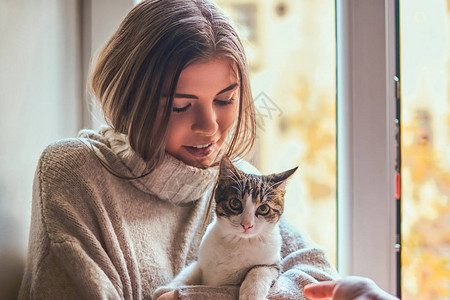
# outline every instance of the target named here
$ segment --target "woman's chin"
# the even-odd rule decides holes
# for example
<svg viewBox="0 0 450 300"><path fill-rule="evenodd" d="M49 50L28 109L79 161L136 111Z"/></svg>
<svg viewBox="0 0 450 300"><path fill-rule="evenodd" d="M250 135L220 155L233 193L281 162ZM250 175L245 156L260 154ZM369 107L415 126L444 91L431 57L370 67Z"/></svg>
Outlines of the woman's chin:
<svg viewBox="0 0 450 300"><path fill-rule="evenodd" d="M208 158L196 158L194 157L177 155L177 156L174 155L177 159L181 161L187 165L202 169L204 169L210 167L212 164L212 160Z"/></svg>
<svg viewBox="0 0 450 300"><path fill-rule="evenodd" d="M198 168L205 169L211 167L215 163L218 158L220 146L223 144L213 144L211 152L199 153L191 153L192 149L189 150L185 147L181 147L181 149L177 151L166 151L170 154L179 160L183 162L188 165Z"/></svg>
<svg viewBox="0 0 450 300"><path fill-rule="evenodd" d="M185 163L194 167L203 169L208 168L212 165L214 161L214 157L211 155L212 156L202 157L192 157L186 156L188 157L183 157L181 160Z"/></svg>

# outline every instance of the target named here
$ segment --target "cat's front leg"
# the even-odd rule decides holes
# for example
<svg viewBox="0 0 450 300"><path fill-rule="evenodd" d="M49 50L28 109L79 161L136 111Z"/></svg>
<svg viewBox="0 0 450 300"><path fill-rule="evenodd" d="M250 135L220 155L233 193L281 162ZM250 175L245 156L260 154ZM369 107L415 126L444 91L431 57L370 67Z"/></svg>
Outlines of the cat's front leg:
<svg viewBox="0 0 450 300"><path fill-rule="evenodd" d="M248 271L241 285L239 292L239 300L265 300L271 287L274 282L278 277L280 272L279 268L275 266L256 266Z"/></svg>
<svg viewBox="0 0 450 300"><path fill-rule="evenodd" d="M202 273L200 268L197 262L194 262L182 269L179 273L170 283L165 286L158 287L154 292L153 299L158 299L158 297L166 293L175 291L180 287L188 285L196 285L201 284L202 277Z"/></svg>
<svg viewBox="0 0 450 300"><path fill-rule="evenodd" d="M200 268L198 262L194 262L184 268L173 280L170 284L172 286L177 287L187 285L198 285L202 283L202 273Z"/></svg>

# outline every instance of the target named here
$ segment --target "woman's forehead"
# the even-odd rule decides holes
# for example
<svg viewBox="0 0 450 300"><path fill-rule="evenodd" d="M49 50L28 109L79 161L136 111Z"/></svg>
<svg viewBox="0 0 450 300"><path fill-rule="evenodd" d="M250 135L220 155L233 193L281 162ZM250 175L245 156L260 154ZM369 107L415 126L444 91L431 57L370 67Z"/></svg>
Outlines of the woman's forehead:
<svg viewBox="0 0 450 300"><path fill-rule="evenodd" d="M208 95L213 94L214 96L228 87L239 82L237 75L235 64L229 60L223 59L215 59L213 60L196 62L186 67L181 73L176 86L176 93L188 94L197 93Z"/></svg>

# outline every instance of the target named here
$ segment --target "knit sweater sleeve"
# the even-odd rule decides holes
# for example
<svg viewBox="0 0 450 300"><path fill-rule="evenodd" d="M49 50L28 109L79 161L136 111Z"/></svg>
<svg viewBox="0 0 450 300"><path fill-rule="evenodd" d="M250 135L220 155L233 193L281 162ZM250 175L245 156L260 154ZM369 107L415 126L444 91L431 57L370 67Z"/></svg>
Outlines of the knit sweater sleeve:
<svg viewBox="0 0 450 300"><path fill-rule="evenodd" d="M82 164L86 162L86 156L80 145L73 141L53 145L46 149L40 159L35 175L33 186L32 214L27 263L18 299L122 299L132 297L124 297L123 284L116 267L112 262L103 248L101 235L94 221L96 212L92 207L94 192L80 174Z"/></svg>
<svg viewBox="0 0 450 300"><path fill-rule="evenodd" d="M308 299L304 296L303 287L308 284L320 281L335 280L339 275L329 260L325 252L321 249L314 246L309 242L286 221L283 217L280 222L280 230L283 242L282 247L282 273L275 283L270 292L268 298L272 300L297 299Z"/></svg>

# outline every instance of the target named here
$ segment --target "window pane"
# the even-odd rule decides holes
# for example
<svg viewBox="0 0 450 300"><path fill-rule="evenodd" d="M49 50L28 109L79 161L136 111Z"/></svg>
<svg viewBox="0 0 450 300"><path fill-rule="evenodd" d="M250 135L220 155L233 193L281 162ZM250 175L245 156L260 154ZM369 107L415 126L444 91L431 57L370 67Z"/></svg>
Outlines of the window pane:
<svg viewBox="0 0 450 300"><path fill-rule="evenodd" d="M450 299L450 207L449 203L450 191L450 84L449 35L450 1L444 0L423 1L419 0L402 0L400 4L402 104L402 256L402 299L409 300L414 299L429 300Z"/></svg>
<svg viewBox="0 0 450 300"><path fill-rule="evenodd" d="M257 148L252 160L263 174L283 171L299 165L299 169L290 182L286 196L286 217L299 229L305 231L321 246L327 249L333 261L336 262L336 140L335 36L335 0L294 0L274 1L248 0L244 1L230 0L216 1L233 18L244 40L246 51L251 67L251 80L257 115L258 133Z"/></svg>

